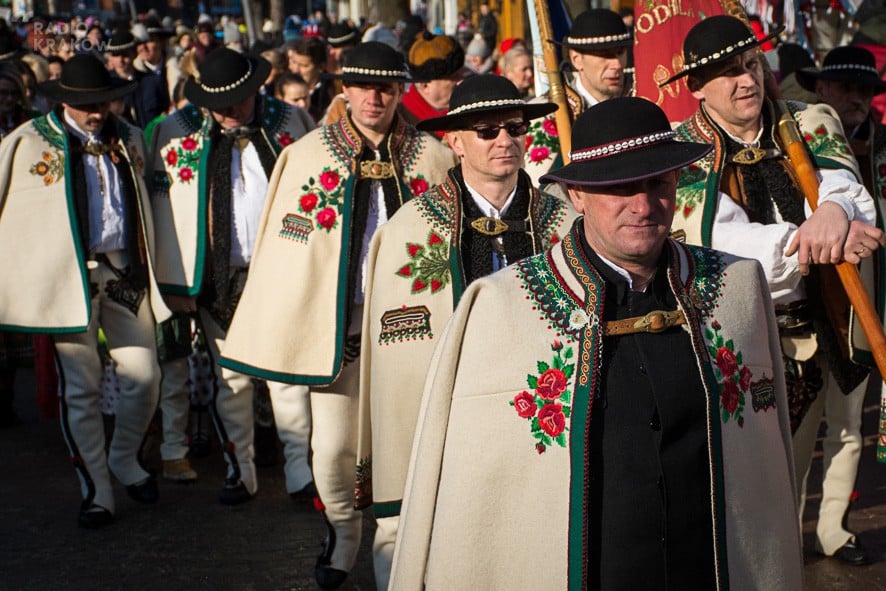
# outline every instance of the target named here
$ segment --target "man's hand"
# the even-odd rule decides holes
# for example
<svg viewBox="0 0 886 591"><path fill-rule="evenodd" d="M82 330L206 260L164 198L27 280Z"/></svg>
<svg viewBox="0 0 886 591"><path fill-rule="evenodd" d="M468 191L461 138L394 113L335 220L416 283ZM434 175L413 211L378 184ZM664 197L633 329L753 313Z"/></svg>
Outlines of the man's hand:
<svg viewBox="0 0 886 591"><path fill-rule="evenodd" d="M835 264L843 260L844 252L850 227L845 211L835 203L825 202L802 224L785 252L785 256L789 257L797 252L799 270L802 275L809 275L809 264Z"/></svg>
<svg viewBox="0 0 886 591"><path fill-rule="evenodd" d="M183 312L188 313L196 311L196 297L169 295L164 295L164 301L169 309L174 312Z"/></svg>
<svg viewBox="0 0 886 591"><path fill-rule="evenodd" d="M852 264L856 264L860 263L862 259L870 257L881 247L886 246L886 233L874 226L871 226L859 221L853 221L850 225L849 232L844 247L843 257L845 261Z"/></svg>

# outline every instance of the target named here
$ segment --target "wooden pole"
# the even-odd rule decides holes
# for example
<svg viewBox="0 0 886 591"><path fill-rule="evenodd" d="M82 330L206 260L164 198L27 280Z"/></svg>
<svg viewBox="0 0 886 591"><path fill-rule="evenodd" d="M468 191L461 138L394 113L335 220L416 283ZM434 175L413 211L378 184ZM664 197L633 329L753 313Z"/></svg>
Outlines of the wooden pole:
<svg viewBox="0 0 886 591"><path fill-rule="evenodd" d="M564 166L570 162L569 154L571 149L571 125L569 108L560 72L556 49L551 41L553 36L549 12L545 0L533 0L536 13L544 58L544 63L550 88L549 92L550 100L558 106L555 116L561 155Z"/></svg>

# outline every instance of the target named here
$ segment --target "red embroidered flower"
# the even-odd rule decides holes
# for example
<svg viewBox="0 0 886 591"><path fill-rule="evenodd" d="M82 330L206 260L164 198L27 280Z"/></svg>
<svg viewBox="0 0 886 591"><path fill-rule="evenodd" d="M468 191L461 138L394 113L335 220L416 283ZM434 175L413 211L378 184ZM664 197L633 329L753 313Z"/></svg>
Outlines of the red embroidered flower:
<svg viewBox="0 0 886 591"><path fill-rule="evenodd" d="M554 400L558 398L566 388L567 382L564 372L560 369L550 368L539 377L537 381L536 393L542 398L548 400Z"/></svg>
<svg viewBox="0 0 886 591"><path fill-rule="evenodd" d="M338 186L340 181L340 177L338 173L334 171L324 171L320 176L320 182L326 190L330 191L334 189Z"/></svg>
<svg viewBox="0 0 886 591"><path fill-rule="evenodd" d="M335 225L337 217L336 212L331 208L328 207L318 212L317 217L317 221L320 226L327 230L329 230Z"/></svg>
<svg viewBox="0 0 886 591"><path fill-rule="evenodd" d="M742 391L747 391L750 385L752 375L748 367L745 366L741 368L739 378L739 386Z"/></svg>
<svg viewBox="0 0 886 591"><path fill-rule="evenodd" d="M556 437L564 431L565 427L565 416L562 410L562 405L557 403L550 403L543 406L538 413L539 426L551 437Z"/></svg>
<svg viewBox="0 0 886 591"><path fill-rule="evenodd" d="M550 244L553 245L557 244L560 240L559 236L555 235L552 235L550 239Z"/></svg>
<svg viewBox="0 0 886 591"><path fill-rule="evenodd" d="M726 347L720 347L717 351L715 363L725 378L731 377L738 369L735 353Z"/></svg>
<svg viewBox="0 0 886 591"><path fill-rule="evenodd" d="M191 137L186 137L182 142L182 148L187 151L192 151L197 148L197 143L195 139Z"/></svg>
<svg viewBox="0 0 886 591"><path fill-rule="evenodd" d="M287 146L295 141L290 134L286 132L279 134L277 140L279 145L283 147Z"/></svg>
<svg viewBox="0 0 886 591"><path fill-rule="evenodd" d="M715 331L719 331L722 327L719 322L716 319L712 321L712 327Z"/></svg>
<svg viewBox="0 0 886 591"><path fill-rule="evenodd" d="M536 450L539 455L543 454L546 450L546 446L542 443L538 443L537 445L536 443Z"/></svg>
<svg viewBox="0 0 886 591"><path fill-rule="evenodd" d="M880 175L886 175L886 165L880 165L878 169L879 176Z"/></svg>
<svg viewBox="0 0 886 591"><path fill-rule="evenodd" d="M525 143L524 150L528 150L532 144L534 140L534 137L530 135L527 135L525 139Z"/></svg>
<svg viewBox="0 0 886 591"><path fill-rule="evenodd" d="M443 284L440 280L436 279L432 279L431 282L431 292L435 294L438 290L442 288Z"/></svg>
<svg viewBox="0 0 886 591"><path fill-rule="evenodd" d="M178 160L178 156L176 150L168 150L166 157L166 161L169 166L175 166Z"/></svg>
<svg viewBox="0 0 886 591"><path fill-rule="evenodd" d="M435 246L440 244L444 241L443 240L440 236L433 232L431 232L429 238L428 242L429 246Z"/></svg>
<svg viewBox="0 0 886 591"><path fill-rule="evenodd" d="M552 136L557 137L558 133L555 120L552 118L545 118L542 123L542 127L546 133Z"/></svg>
<svg viewBox="0 0 886 591"><path fill-rule="evenodd" d="M550 156L550 149L544 146L540 146L533 149L530 153L530 160L535 163L542 162Z"/></svg>
<svg viewBox="0 0 886 591"><path fill-rule="evenodd" d="M317 204L319 199L317 195L313 193L303 195L299 200L299 204L303 212L310 213L315 208Z"/></svg>
<svg viewBox="0 0 886 591"><path fill-rule="evenodd" d="M721 394L721 399L724 410L728 413L731 414L735 412L738 406L739 400L739 391L738 387L733 380L728 380L723 383L723 390Z"/></svg>
<svg viewBox="0 0 886 591"><path fill-rule="evenodd" d="M825 126L822 124L814 130L814 134L822 136L827 135L827 131Z"/></svg>
<svg viewBox="0 0 886 591"><path fill-rule="evenodd" d="M556 352L562 350L563 346L562 342L558 340L554 340L551 346L552 350Z"/></svg>
<svg viewBox="0 0 886 591"><path fill-rule="evenodd" d="M189 167L183 167L179 172L179 176L182 181L186 182L190 181L193 177L193 170Z"/></svg>
<svg viewBox="0 0 886 591"><path fill-rule="evenodd" d="M427 287L427 283L420 278L416 278L412 285L412 292L419 292Z"/></svg>
<svg viewBox="0 0 886 591"><path fill-rule="evenodd" d="M418 196L424 193L428 190L429 186L428 182L423 178L417 177L412 179L409 183L410 188L414 196Z"/></svg>
<svg viewBox="0 0 886 591"><path fill-rule="evenodd" d="M410 258L414 258L422 251L424 247L422 245L414 243L408 243L407 248Z"/></svg>
<svg viewBox="0 0 886 591"><path fill-rule="evenodd" d="M688 205L683 207L683 217L687 217L691 214L694 209L694 207Z"/></svg>
<svg viewBox="0 0 886 591"><path fill-rule="evenodd" d="M810 142L814 139L812 135L808 133L804 134L804 141L806 142Z"/></svg>
<svg viewBox="0 0 886 591"><path fill-rule="evenodd" d="M534 397L529 392L524 390L515 396L513 400L514 407L520 417L525 418L529 418L535 415L536 408L537 408Z"/></svg>
<svg viewBox="0 0 886 591"><path fill-rule="evenodd" d="M404 277L410 277L413 272L413 268L411 264L406 264L397 271L397 274Z"/></svg>

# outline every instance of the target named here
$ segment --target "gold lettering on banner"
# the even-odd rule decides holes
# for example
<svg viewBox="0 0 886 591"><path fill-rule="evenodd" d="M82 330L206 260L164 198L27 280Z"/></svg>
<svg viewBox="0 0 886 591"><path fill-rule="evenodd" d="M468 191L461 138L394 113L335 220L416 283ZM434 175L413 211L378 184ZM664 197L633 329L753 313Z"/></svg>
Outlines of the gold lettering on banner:
<svg viewBox="0 0 886 591"><path fill-rule="evenodd" d="M658 85L671 77L673 71L674 73L682 71L684 63L683 56L677 52L672 57L672 70L661 64L657 65L652 73L652 77L659 94L656 102L660 107L664 100L664 91L673 99L679 97L681 90L681 84L685 79L678 80L660 89Z"/></svg>
<svg viewBox="0 0 886 591"><path fill-rule="evenodd" d="M649 12L645 12L637 16L635 25L637 30L640 34L646 34L652 31L655 26L662 25L675 16L680 16L693 17L693 13L692 9L683 7L683 0L668 0L667 2L649 7Z"/></svg>

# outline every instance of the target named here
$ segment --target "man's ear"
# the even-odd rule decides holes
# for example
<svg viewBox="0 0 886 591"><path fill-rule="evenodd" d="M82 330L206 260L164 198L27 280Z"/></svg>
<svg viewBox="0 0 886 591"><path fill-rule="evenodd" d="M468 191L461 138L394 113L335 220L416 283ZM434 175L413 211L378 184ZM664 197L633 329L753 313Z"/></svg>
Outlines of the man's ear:
<svg viewBox="0 0 886 591"><path fill-rule="evenodd" d="M686 82L687 86L691 93L693 97L698 100L702 100L705 98L704 95L703 86L700 80L694 76L689 75L691 76L687 76Z"/></svg>
<svg viewBox="0 0 886 591"><path fill-rule="evenodd" d="M457 131L447 131L444 136L444 142L445 140L460 161L465 153L462 146L462 140Z"/></svg>
<svg viewBox="0 0 886 591"><path fill-rule="evenodd" d="M822 101L823 91L825 87L825 82L820 79L816 79L814 89L815 93L820 101Z"/></svg>
<svg viewBox="0 0 886 591"><path fill-rule="evenodd" d="M569 60L573 68L576 72L580 71L581 59L581 54L573 49L569 49L568 54Z"/></svg>
<svg viewBox="0 0 886 591"><path fill-rule="evenodd" d="M569 185L561 182L561 186L566 190L574 209L580 214L584 214L584 200L582 197L582 193L577 186Z"/></svg>

